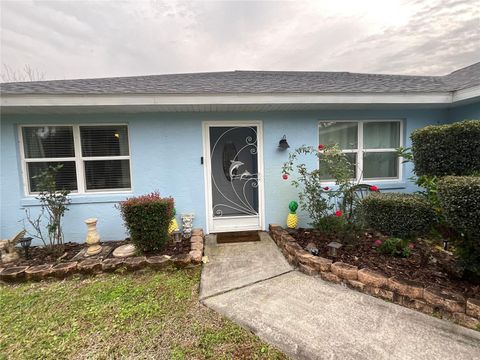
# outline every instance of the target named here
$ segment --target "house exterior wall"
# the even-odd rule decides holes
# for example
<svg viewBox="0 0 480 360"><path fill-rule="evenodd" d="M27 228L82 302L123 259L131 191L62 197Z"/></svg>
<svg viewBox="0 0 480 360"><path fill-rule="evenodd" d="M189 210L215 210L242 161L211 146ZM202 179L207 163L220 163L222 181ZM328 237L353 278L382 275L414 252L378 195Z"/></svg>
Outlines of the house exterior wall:
<svg viewBox="0 0 480 360"><path fill-rule="evenodd" d="M404 146L410 146L409 134L415 129L431 124L447 123L454 114L447 109L428 110L411 109L391 110L329 110L302 112L214 113L157 113L58 115L17 115L3 116L1 122L1 166L0 170L1 196L1 238L10 237L21 229L25 206L34 213L39 210L38 202L34 198L25 196L24 192L18 141L18 124L94 124L123 123L128 124L130 143L132 186L132 193L98 195L72 195L72 204L64 219L64 230L66 241L84 242L86 230L83 220L90 217L98 217L98 228L103 240L122 240L126 235L119 212L114 205L129 196L144 194L158 189L163 196L174 196L177 213L194 212L196 216L194 223L196 227L206 227L204 168L200 160L203 155L202 121L220 121L259 120L263 122L265 207L265 223L284 223L288 210L288 203L297 197L297 190L281 177L281 167L288 157L288 152L277 151L277 146L281 137L285 134L292 149L303 144L318 145L318 120L404 119ZM412 191L415 187L407 180L411 175L411 164L404 164L402 181L386 184L372 182L383 190ZM300 213L301 225L306 225L308 221L305 214ZM309 165L316 166L312 158Z"/></svg>
<svg viewBox="0 0 480 360"><path fill-rule="evenodd" d="M480 101L466 105L454 107L448 110L448 114L449 122L455 122L465 120L480 119Z"/></svg>

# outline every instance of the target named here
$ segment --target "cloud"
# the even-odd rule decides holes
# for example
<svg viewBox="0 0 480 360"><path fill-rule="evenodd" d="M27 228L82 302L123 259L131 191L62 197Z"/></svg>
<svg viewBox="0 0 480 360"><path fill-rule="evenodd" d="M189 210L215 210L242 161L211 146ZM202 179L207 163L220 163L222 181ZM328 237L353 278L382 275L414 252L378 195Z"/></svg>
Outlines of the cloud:
<svg viewBox="0 0 480 360"><path fill-rule="evenodd" d="M232 70L236 69L349 71L441 75L480 60L480 3L466 0L439 0L423 1L381 0L265 1L194 1L190 2L154 1L7 1L1 2L1 61L11 67L20 68L27 64L46 73L48 78L67 78L120 76L184 72Z"/></svg>

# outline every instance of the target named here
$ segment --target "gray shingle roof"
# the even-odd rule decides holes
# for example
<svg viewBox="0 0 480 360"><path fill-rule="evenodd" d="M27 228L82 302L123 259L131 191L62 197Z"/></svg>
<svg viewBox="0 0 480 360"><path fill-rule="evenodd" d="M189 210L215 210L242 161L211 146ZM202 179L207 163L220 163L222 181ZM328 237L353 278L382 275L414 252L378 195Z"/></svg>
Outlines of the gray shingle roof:
<svg viewBox="0 0 480 360"><path fill-rule="evenodd" d="M242 71L176 74L124 77L28 82L6 83L0 84L0 93L4 95L11 94L43 94L50 95L73 94L91 95L100 94L206 94L235 93L378 93L441 92L452 91L480 84L480 62L443 76L414 76L334 72Z"/></svg>

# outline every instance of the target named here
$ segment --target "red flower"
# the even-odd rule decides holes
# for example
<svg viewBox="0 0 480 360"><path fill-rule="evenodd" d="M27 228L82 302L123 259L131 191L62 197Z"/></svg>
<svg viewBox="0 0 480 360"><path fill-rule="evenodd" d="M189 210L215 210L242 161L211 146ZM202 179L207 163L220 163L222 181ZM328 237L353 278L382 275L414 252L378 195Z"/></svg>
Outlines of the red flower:
<svg viewBox="0 0 480 360"><path fill-rule="evenodd" d="M370 190L373 191L379 191L379 188L377 186L373 185L371 187L370 185Z"/></svg>
<svg viewBox="0 0 480 360"><path fill-rule="evenodd" d="M327 187L324 187L323 190L328 191L330 189L327 185Z"/></svg>
<svg viewBox="0 0 480 360"><path fill-rule="evenodd" d="M319 152L320 151L324 149L326 147L322 144L319 144L318 147Z"/></svg>
<svg viewBox="0 0 480 360"><path fill-rule="evenodd" d="M288 175L287 174L283 174L282 177L285 181L286 180L288 179Z"/></svg>
<svg viewBox="0 0 480 360"><path fill-rule="evenodd" d="M378 239L374 241L374 245L377 247L381 246L382 244L382 240Z"/></svg>
<svg viewBox="0 0 480 360"><path fill-rule="evenodd" d="M335 213L336 218L337 217L341 217L343 214L343 212L339 210L338 209Z"/></svg>

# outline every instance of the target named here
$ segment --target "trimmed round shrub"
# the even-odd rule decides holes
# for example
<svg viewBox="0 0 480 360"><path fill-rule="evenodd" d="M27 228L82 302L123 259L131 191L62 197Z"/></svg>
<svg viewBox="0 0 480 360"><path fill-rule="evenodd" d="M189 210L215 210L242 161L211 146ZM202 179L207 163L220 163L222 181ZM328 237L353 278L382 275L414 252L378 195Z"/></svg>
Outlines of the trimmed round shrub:
<svg viewBox="0 0 480 360"><path fill-rule="evenodd" d="M438 185L438 193L440 204L446 220L449 225L463 235L455 242L456 252L462 260L462 264L469 273L480 279L480 177L465 177L448 176L439 180Z"/></svg>
<svg viewBox="0 0 480 360"><path fill-rule="evenodd" d="M372 229L387 235L408 238L428 233L436 219L435 213L430 203L424 196L415 194L393 193L373 193L361 200L361 210L363 218L367 226Z"/></svg>
<svg viewBox="0 0 480 360"><path fill-rule="evenodd" d="M132 241L139 250L146 252L158 250L164 247L169 238L168 231L169 225L174 213L174 202L172 198L162 198L158 192L153 193L137 197L133 197L119 203L119 208Z"/></svg>
<svg viewBox="0 0 480 360"><path fill-rule="evenodd" d="M429 126L413 131L411 135L412 145L412 151L414 159L414 170L417 176L423 175L432 176L461 175L470 175L480 171L480 120L468 120L446 125L435 125Z"/></svg>

